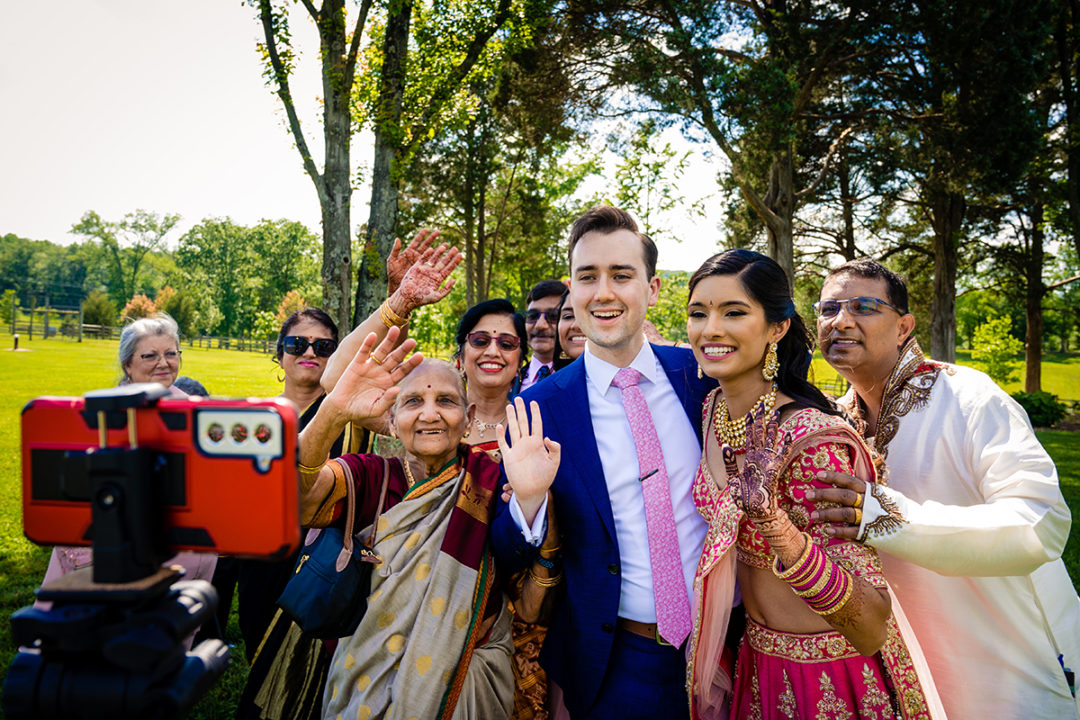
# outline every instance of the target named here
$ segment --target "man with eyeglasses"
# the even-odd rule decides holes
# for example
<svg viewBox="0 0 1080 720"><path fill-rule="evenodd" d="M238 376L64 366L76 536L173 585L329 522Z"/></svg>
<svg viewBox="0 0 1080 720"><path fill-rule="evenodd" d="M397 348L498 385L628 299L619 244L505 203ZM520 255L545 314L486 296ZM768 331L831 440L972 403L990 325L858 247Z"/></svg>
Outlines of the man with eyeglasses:
<svg viewBox="0 0 1080 720"><path fill-rule="evenodd" d="M1080 706L1075 696L1075 672L1080 669L1080 603L1060 556L1069 534L1070 514L1062 496L1054 464L1036 439L1024 410L986 375L978 371L926 359L912 334L915 319L908 311L907 290L901 278L874 260L853 260L829 272L817 303L819 344L826 359L852 386L840 400L887 465L887 483L870 486L851 476L829 473L823 478L836 487L807 493L819 506L812 520L839 523L828 530L838 537L857 538L881 550L885 573L919 640L948 715L957 718L1078 718Z"/></svg>
<svg viewBox="0 0 1080 720"><path fill-rule="evenodd" d="M520 389L525 390L552 373L558 320L558 307L566 285L558 280L545 280L536 284L530 291L527 297L527 308L525 314L526 327L532 356Z"/></svg>

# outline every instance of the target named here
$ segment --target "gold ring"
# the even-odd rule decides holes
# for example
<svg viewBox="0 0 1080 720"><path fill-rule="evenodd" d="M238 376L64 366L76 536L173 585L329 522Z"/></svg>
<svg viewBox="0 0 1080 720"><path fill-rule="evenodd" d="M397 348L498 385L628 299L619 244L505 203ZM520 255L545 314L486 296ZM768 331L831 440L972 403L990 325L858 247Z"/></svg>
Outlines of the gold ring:
<svg viewBox="0 0 1080 720"><path fill-rule="evenodd" d="M857 526L861 525L862 515L862 510L859 508L855 508L855 518L853 524Z"/></svg>
<svg viewBox="0 0 1080 720"><path fill-rule="evenodd" d="M857 509L862 507L863 505L865 494L863 493L858 493L853 507Z"/></svg>
<svg viewBox="0 0 1080 720"><path fill-rule="evenodd" d="M382 365L385 360L386 359L380 359L378 358L373 354L369 356L369 359L373 362L378 365Z"/></svg>

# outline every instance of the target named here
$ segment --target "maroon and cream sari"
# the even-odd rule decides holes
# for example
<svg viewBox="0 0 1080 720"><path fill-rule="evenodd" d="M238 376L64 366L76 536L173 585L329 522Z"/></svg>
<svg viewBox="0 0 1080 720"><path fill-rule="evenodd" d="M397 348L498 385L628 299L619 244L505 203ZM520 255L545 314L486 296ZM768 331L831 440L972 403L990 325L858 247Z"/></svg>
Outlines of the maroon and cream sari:
<svg viewBox="0 0 1080 720"><path fill-rule="evenodd" d="M383 561L374 569L368 610L354 635L340 640L333 657L323 703L323 716L356 718L409 717L427 718L508 717L513 704L514 684L511 666L510 614L506 602L494 584L493 559L488 546L488 531L499 490L500 467L481 450L463 446L460 456L441 471L409 488L402 500L381 515L375 549ZM494 623L482 622L494 613Z"/></svg>

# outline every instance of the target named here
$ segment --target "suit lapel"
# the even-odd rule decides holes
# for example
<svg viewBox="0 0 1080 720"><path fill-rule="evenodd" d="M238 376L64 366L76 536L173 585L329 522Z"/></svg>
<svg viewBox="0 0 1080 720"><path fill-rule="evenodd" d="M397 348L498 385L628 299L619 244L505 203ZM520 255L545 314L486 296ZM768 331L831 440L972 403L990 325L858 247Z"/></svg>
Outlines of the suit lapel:
<svg viewBox="0 0 1080 720"><path fill-rule="evenodd" d="M547 435L557 437L562 447L562 458L559 473L565 482L562 492L575 493L577 487L584 487L592 501L610 537L615 540L614 517L593 428L588 399L584 360L579 359L556 373L544 382L555 382L561 391L547 398L549 407L544 420L553 424L558 431Z"/></svg>
<svg viewBox="0 0 1080 720"><path fill-rule="evenodd" d="M686 415L690 420L690 425L698 437L698 444L701 445L701 404L705 384L702 380L698 380L682 353L673 352L671 348L653 345L654 352L677 395Z"/></svg>

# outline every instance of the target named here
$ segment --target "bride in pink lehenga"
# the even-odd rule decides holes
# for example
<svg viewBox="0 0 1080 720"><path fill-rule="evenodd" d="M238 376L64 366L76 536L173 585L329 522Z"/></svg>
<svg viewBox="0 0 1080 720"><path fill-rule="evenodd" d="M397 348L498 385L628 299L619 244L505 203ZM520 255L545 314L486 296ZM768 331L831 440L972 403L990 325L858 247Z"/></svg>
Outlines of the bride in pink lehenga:
<svg viewBox="0 0 1080 720"><path fill-rule="evenodd" d="M828 527L811 521L814 504L806 499L806 490L824 485L815 477L819 471L832 470L858 475L870 483L878 480L869 450L828 399L806 380L814 342L794 307L784 272L772 259L748 250L732 250L712 257L694 274L689 283L688 334L702 371L720 382L703 407L704 453L694 487L695 503L710 526L695 580L695 623L689 648L688 687L694 718L940 718L945 717L920 651L888 587L874 549L830 536ZM725 641L737 587L745 610L746 628L734 659Z"/></svg>

